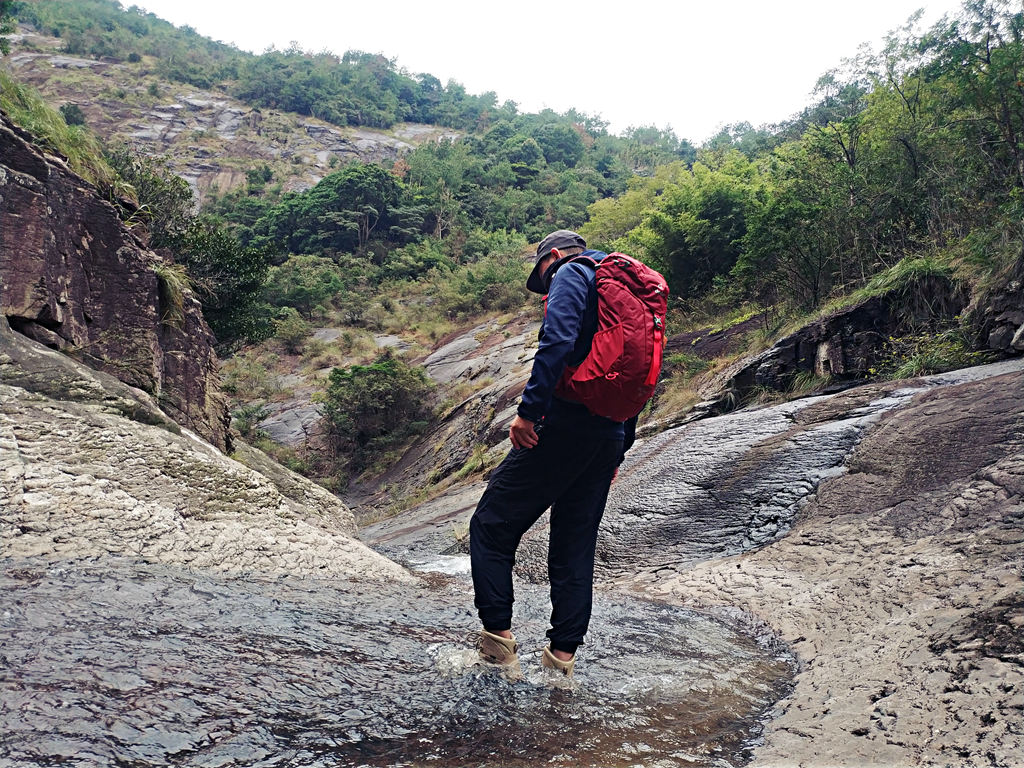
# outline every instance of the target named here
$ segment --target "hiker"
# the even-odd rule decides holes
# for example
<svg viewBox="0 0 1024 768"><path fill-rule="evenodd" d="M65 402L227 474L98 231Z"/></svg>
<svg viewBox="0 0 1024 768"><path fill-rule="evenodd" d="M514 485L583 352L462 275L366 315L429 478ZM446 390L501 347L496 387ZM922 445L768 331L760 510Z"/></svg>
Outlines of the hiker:
<svg viewBox="0 0 1024 768"><path fill-rule="evenodd" d="M598 324L598 294L595 267L608 256L601 251L587 250L585 240L575 232L560 229L546 236L537 247L535 266L526 283L531 292L547 295L545 313L530 377L509 430L513 448L492 474L470 522L471 563L476 607L483 626L479 649L485 661L500 664L517 664L517 645L511 630L513 599L512 569L519 540L550 506L551 510L548 567L552 606L549 642L542 655L542 665L571 677L577 648L583 641L591 616L594 561L597 535L610 487L626 451L635 439L636 416L649 394L639 396L631 417L609 418L595 414L565 391L562 372L580 365L588 357ZM658 336L657 366L660 370L662 335Z"/></svg>

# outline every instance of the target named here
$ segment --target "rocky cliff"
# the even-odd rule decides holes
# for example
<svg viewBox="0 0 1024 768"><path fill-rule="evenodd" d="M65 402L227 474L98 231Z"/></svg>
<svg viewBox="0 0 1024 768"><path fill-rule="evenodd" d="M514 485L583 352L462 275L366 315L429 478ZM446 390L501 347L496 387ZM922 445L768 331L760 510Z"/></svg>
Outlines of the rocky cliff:
<svg viewBox="0 0 1024 768"><path fill-rule="evenodd" d="M313 118L270 109L255 109L219 91L203 89L163 80L151 62L117 63L61 54L62 40L22 26L19 34L12 37L12 53L1 62L20 80L36 88L56 107L70 102L82 108L88 126L105 140L130 142L148 153L168 157L172 168L189 183L200 203L211 191L225 192L246 184L246 170L266 164L285 191L308 189L337 167L338 163L391 161L423 142L456 137L458 132L425 124L402 124L389 131L355 127L341 127Z"/></svg>
<svg viewBox="0 0 1024 768"><path fill-rule="evenodd" d="M869 298L810 323L779 340L768 350L754 358L741 361L731 370L725 387L728 397L734 402L742 401L756 390L788 391L799 374L809 374L839 382L855 382L871 378L875 367L885 358L889 338L948 326L953 323L967 305L970 297L965 287L945 278L927 278L907 286Z"/></svg>
<svg viewBox="0 0 1024 768"><path fill-rule="evenodd" d="M0 312L14 330L81 361L151 395L172 418L224 450L229 448L229 414L217 386L217 363L212 336L194 297L185 289L180 319L164 321L170 308L157 271L165 264L124 226L113 207L92 186L68 169L61 159L45 154L30 143L28 137L0 112Z"/></svg>
<svg viewBox="0 0 1024 768"><path fill-rule="evenodd" d="M1000 359L1024 355L1024 255L1003 274L991 277L988 286L969 286L945 277L924 277L822 316L777 340L770 348L758 354L739 359L724 370L702 379L697 388L706 399L691 415L690 419L724 413L767 392L788 393L802 375L828 382L827 388L833 391L878 377L877 370L893 363L893 338L927 335L958 326L979 358ZM758 319L753 318L727 330L683 334L669 341L668 352L692 353L709 360L742 346L743 338L757 329Z"/></svg>

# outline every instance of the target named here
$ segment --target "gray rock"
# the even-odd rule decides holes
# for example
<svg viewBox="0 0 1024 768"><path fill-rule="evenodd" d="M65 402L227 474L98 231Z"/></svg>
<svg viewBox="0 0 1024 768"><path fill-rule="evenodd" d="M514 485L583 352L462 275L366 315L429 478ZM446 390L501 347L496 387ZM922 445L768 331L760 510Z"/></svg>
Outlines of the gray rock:
<svg viewBox="0 0 1024 768"><path fill-rule="evenodd" d="M102 66L102 62L89 59L67 56L52 56L49 60L52 66L59 69L88 69Z"/></svg>
<svg viewBox="0 0 1024 768"><path fill-rule="evenodd" d="M394 335L382 334L374 335L375 342L378 348L391 348L403 351L409 349L411 345L400 337Z"/></svg>
<svg viewBox="0 0 1024 768"><path fill-rule="evenodd" d="M311 436L315 435L323 416L322 407L318 404L309 402L308 397L290 401L280 406L274 413L258 423L258 428L264 431L274 442L292 447L304 445Z"/></svg>
<svg viewBox="0 0 1024 768"><path fill-rule="evenodd" d="M1012 340L1011 341L1011 347L1015 350L1024 352L1024 323L1016 331Z"/></svg>
<svg viewBox="0 0 1024 768"><path fill-rule="evenodd" d="M1005 351L1010 349L1012 342L1015 337L1015 329L1006 325L999 325L989 333L987 344L990 349L995 350Z"/></svg>
<svg viewBox="0 0 1024 768"><path fill-rule="evenodd" d="M318 328L314 330L312 335L314 339L324 342L332 342L341 337L344 332L344 329L334 328Z"/></svg>

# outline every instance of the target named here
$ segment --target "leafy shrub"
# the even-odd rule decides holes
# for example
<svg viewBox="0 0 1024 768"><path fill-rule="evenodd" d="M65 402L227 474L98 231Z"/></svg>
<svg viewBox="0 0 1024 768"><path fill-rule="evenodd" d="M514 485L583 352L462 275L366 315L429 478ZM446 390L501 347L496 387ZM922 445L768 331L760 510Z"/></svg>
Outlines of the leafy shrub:
<svg viewBox="0 0 1024 768"><path fill-rule="evenodd" d="M252 403L240 407L232 412L232 424L243 437L263 438L262 430L257 430L256 425L267 417L269 413L262 403Z"/></svg>
<svg viewBox="0 0 1024 768"><path fill-rule="evenodd" d="M350 460L351 467L358 470L369 466L377 456L389 450L425 426L424 420L431 415L426 400L431 388L423 369L409 365L386 350L372 364L333 369L329 376L327 388L322 394L329 435L335 448Z"/></svg>
<svg viewBox="0 0 1024 768"><path fill-rule="evenodd" d="M193 222L193 194L186 181L172 171L166 158L146 155L127 145L117 145L108 148L105 154L106 160L129 187L129 191L139 204L139 210L129 213L129 219L145 224L151 235L151 244L155 247L165 246L175 238L184 235Z"/></svg>
<svg viewBox="0 0 1024 768"><path fill-rule="evenodd" d="M268 307L262 300L262 291L268 269L265 253L259 249L243 247L222 223L212 219L202 218L193 222L185 234L172 239L168 244L200 289L198 293L204 316L217 339L217 347L220 352L230 351L246 342L256 342L268 337L273 331Z"/></svg>
<svg viewBox="0 0 1024 768"><path fill-rule="evenodd" d="M388 280L420 279L429 273L432 268L447 272L454 268L454 263L446 254L440 241L435 239L426 239L419 242L409 244L393 251L387 256L380 270L380 278Z"/></svg>
<svg viewBox="0 0 1024 768"><path fill-rule="evenodd" d="M482 258L474 264L461 267L452 277L438 276L437 287L438 300L449 317L467 316L478 312L496 310L504 311L520 308L528 297L525 285L528 274L527 265L520 257L499 254Z"/></svg>
<svg viewBox="0 0 1024 768"><path fill-rule="evenodd" d="M463 258L468 261L476 261L487 255L516 256L520 255L527 251L527 242L525 237L520 233L503 229L490 231L477 227L468 234L463 249Z"/></svg>
<svg viewBox="0 0 1024 768"><path fill-rule="evenodd" d="M289 352L296 354L302 350L305 340L312 334L312 327L296 310L290 307L286 307L279 310L277 318L274 320L275 338L281 341Z"/></svg>
<svg viewBox="0 0 1024 768"><path fill-rule="evenodd" d="M271 369L278 363L277 355L270 354L261 355L254 351L247 350L234 355L223 362L221 367L222 389L226 392L243 396L245 399L270 397L279 391L276 377Z"/></svg>
<svg viewBox="0 0 1024 768"><path fill-rule="evenodd" d="M73 126L84 125L86 121L84 113L78 105L74 103L68 102L61 106L59 110L68 126Z"/></svg>

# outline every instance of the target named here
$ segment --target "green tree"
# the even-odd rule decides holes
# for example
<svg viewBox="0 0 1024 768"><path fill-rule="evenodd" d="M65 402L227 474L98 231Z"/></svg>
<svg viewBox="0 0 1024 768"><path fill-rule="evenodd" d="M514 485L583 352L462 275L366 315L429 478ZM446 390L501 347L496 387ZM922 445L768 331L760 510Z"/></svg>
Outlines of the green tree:
<svg viewBox="0 0 1024 768"><path fill-rule="evenodd" d="M531 134L540 147L547 163L560 163L569 168L575 167L581 160L584 154L585 148L583 141L579 133L570 125L563 123L550 123L539 127Z"/></svg>
<svg viewBox="0 0 1024 768"><path fill-rule="evenodd" d="M385 234L391 222L395 220L396 209L402 193L402 183L394 174L375 164L352 163L341 170L326 177L308 192L288 194L252 227L259 243L269 245L282 245L291 252L314 252L324 248L341 253L364 248L380 225Z"/></svg>
<svg viewBox="0 0 1024 768"><path fill-rule="evenodd" d="M5 36L15 32L13 13L14 0L0 0L0 55L5 56L9 54L10 50L9 42Z"/></svg>
<svg viewBox="0 0 1024 768"><path fill-rule="evenodd" d="M265 298L274 307L293 308L307 318L311 318L317 307L322 307L347 289L346 273L329 258L310 255L296 255L289 258L284 264L270 268L265 287Z"/></svg>
<svg viewBox="0 0 1024 768"><path fill-rule="evenodd" d="M683 299L699 297L710 289L716 277L728 274L739 258L747 228L747 218L758 182L756 168L738 151L733 150L725 156L720 167L714 169L698 162L680 184L667 187L641 225L629 233L624 242L627 248L646 260L665 275L673 295Z"/></svg>
<svg viewBox="0 0 1024 768"><path fill-rule="evenodd" d="M658 197L670 186L679 186L691 173L683 162L675 162L666 165L658 166L651 177L634 176L629 180L627 189L620 197L599 199L588 207L588 220L579 230L590 245L606 249L615 249L619 241L641 224L645 216L654 206Z"/></svg>
<svg viewBox="0 0 1024 768"><path fill-rule="evenodd" d="M216 337L218 351L228 352L247 342L255 342L267 337L273 332L269 308L262 300L262 291L268 270L266 255L261 249L243 247L223 224L210 218L200 218L184 234L171 238L168 244L179 263L183 264L196 284L204 315Z"/></svg>
<svg viewBox="0 0 1024 768"><path fill-rule="evenodd" d="M406 179L414 202L424 207L428 229L439 239L459 226L463 217L463 202L467 189L475 184L482 171L480 158L474 157L467 142L442 141L422 145L408 155L407 162L409 167Z"/></svg>
<svg viewBox="0 0 1024 768"><path fill-rule="evenodd" d="M336 450L348 457L354 469L359 470L371 464L379 455L422 429L431 412L426 404L431 387L423 369L409 365L386 350L371 365L356 365L345 368L334 368L331 372L322 399L330 437Z"/></svg>
<svg viewBox="0 0 1024 768"><path fill-rule="evenodd" d="M692 144L684 139L679 139L671 128L659 129L651 124L647 126L630 126L625 132L626 144L622 152L623 161L636 173L648 176L657 165L679 160L691 165L697 153Z"/></svg>
<svg viewBox="0 0 1024 768"><path fill-rule="evenodd" d="M967 0L963 7L963 18L944 27L940 24L933 33L936 58L933 67L953 86L959 103L948 104L957 108L954 118L971 121L974 125L964 125L966 136L977 143L997 177L1024 190L1024 14L1019 3L1011 0Z"/></svg>
<svg viewBox="0 0 1024 768"><path fill-rule="evenodd" d="M809 172L812 166L805 154L806 149L795 143L782 148L774 159L770 181L763 186L747 210L747 231L743 238L743 248L731 272L746 296L765 306L773 305L783 296L805 308L817 307L831 286L843 254L841 238L844 230L839 219L845 212L841 188L821 185Z"/></svg>

